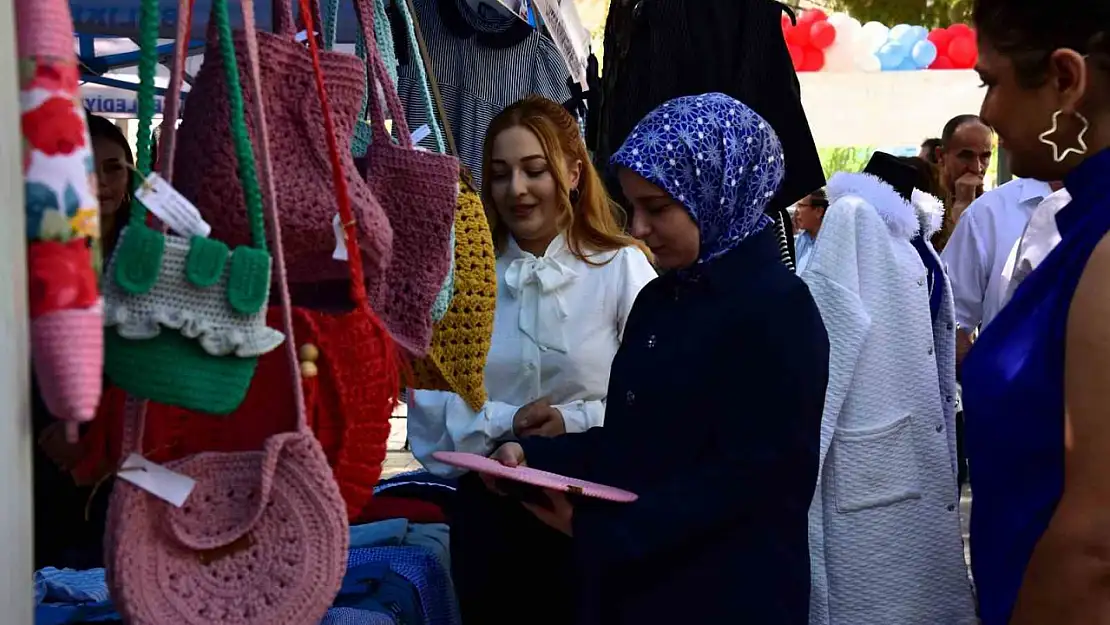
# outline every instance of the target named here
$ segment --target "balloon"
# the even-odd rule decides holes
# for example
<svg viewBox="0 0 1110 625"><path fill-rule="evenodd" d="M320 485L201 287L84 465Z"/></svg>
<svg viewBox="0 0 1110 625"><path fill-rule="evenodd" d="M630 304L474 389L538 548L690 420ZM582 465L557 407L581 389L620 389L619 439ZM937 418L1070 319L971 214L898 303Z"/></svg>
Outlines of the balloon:
<svg viewBox="0 0 1110 625"><path fill-rule="evenodd" d="M899 24L890 29L889 40L903 45L907 47L912 47L913 42L913 30L911 26L907 24Z"/></svg>
<svg viewBox="0 0 1110 625"><path fill-rule="evenodd" d="M914 61L909 55L892 71L915 71L919 69L918 65Z"/></svg>
<svg viewBox="0 0 1110 625"><path fill-rule="evenodd" d="M804 58L799 71L810 72L820 71L825 66L825 55L820 49L810 47L804 51Z"/></svg>
<svg viewBox="0 0 1110 625"><path fill-rule="evenodd" d="M792 26L793 24L789 16L784 12L783 13L780 20L781 27L785 30L788 26Z"/></svg>
<svg viewBox="0 0 1110 625"><path fill-rule="evenodd" d="M940 51L946 51L953 38L953 37L946 29L936 28L931 31L927 37L936 47Z"/></svg>
<svg viewBox="0 0 1110 625"><path fill-rule="evenodd" d="M963 36L969 36L974 38L975 34L971 27L966 24L959 23L949 26L947 30L950 36L954 39Z"/></svg>
<svg viewBox="0 0 1110 625"><path fill-rule="evenodd" d="M934 43L926 40L916 42L913 47L910 53L910 57L915 64L917 69L923 69L929 67L937 58L938 51Z"/></svg>
<svg viewBox="0 0 1110 625"><path fill-rule="evenodd" d="M832 25L825 21L813 23L810 28L810 41L812 46L820 50L825 50L835 42L837 34L836 28Z"/></svg>
<svg viewBox="0 0 1110 625"><path fill-rule="evenodd" d="M916 25L912 27L914 40L916 44L918 42L927 40L929 33L928 29L923 26Z"/></svg>
<svg viewBox="0 0 1110 625"><path fill-rule="evenodd" d="M909 50L904 46L896 42L891 41L885 44L881 47L876 55L880 62L883 71L888 71L893 70L899 67L908 56Z"/></svg>
<svg viewBox="0 0 1110 625"><path fill-rule="evenodd" d="M809 9L804 11L799 18L799 24L805 23L808 24L812 24L818 22L827 21L828 15L820 9L815 8L813 9Z"/></svg>
<svg viewBox="0 0 1110 625"><path fill-rule="evenodd" d="M835 12L830 14L826 20L824 20L835 27L838 27L843 24L846 23L852 19L847 13L841 12Z"/></svg>
<svg viewBox="0 0 1110 625"><path fill-rule="evenodd" d="M956 68L952 61L946 56L938 56L934 62L929 67L930 70L952 70Z"/></svg>
<svg viewBox="0 0 1110 625"><path fill-rule="evenodd" d="M804 23L799 20L798 25L785 29L784 34L788 43L800 47L805 47L810 45L809 31L810 25Z"/></svg>
<svg viewBox="0 0 1110 625"><path fill-rule="evenodd" d="M788 44L788 50L793 66L796 71L800 69L805 59L805 52L804 48L792 44Z"/></svg>
<svg viewBox="0 0 1110 625"><path fill-rule="evenodd" d="M858 68L853 50L850 46L845 46L835 45L824 51L825 59L824 72L853 72L858 70Z"/></svg>
<svg viewBox="0 0 1110 625"><path fill-rule="evenodd" d="M977 46L974 39L969 36L966 35L955 38L948 47L947 55L957 69L969 69L975 66L978 56Z"/></svg>
<svg viewBox="0 0 1110 625"><path fill-rule="evenodd" d="M857 39L858 45L862 46L862 51L873 53L878 51L889 39L890 29L877 21L873 21L863 25L861 33L861 37Z"/></svg>
<svg viewBox="0 0 1110 625"><path fill-rule="evenodd" d="M873 54L859 54L856 59L856 65L861 71L871 73L878 72L882 70L881 62L879 61L878 57Z"/></svg>

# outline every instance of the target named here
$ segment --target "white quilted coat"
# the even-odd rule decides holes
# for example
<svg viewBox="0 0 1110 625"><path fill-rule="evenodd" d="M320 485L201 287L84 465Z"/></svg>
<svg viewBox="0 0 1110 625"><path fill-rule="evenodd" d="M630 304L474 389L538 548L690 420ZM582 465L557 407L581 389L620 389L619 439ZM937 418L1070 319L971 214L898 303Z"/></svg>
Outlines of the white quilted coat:
<svg viewBox="0 0 1110 625"><path fill-rule="evenodd" d="M802 274L820 310L830 338L830 372L822 428L819 484L810 512L810 546L813 578L810 623L816 625L962 625L976 623L972 593L963 556L957 490L939 388L925 267L909 241L920 226L913 207L884 182L868 174L838 174L827 186L830 203L807 269Z"/></svg>

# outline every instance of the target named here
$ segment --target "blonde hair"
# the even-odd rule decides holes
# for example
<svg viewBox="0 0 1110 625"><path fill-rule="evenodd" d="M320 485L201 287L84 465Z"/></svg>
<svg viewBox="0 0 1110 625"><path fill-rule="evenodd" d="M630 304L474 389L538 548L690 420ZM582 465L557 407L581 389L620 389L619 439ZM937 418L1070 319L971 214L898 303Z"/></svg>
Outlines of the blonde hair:
<svg viewBox="0 0 1110 625"><path fill-rule="evenodd" d="M489 175L494 141L501 132L514 127L522 127L533 133L540 143L556 184L559 213L557 228L566 235L567 246L574 255L588 264L603 265L610 261L595 262L589 257L596 253L613 251L633 245L652 258L645 245L625 232L626 216L622 208L611 199L590 159L576 121L561 105L542 97L528 96L506 108L491 121L485 137L482 156L483 178L481 196L498 254L504 249L509 235L508 230L500 220L492 199ZM581 162L582 171L579 179L577 201L572 205L567 179L566 163Z"/></svg>

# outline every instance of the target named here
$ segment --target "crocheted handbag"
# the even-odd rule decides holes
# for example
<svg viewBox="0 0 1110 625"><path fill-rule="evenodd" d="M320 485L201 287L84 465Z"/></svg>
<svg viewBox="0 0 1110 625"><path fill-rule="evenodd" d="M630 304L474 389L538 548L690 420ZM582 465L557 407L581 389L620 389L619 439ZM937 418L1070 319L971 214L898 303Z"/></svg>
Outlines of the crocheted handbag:
<svg viewBox="0 0 1110 625"><path fill-rule="evenodd" d="M357 245L352 250L353 236L347 236L349 281L347 296L354 307L349 312L333 313L299 307L292 308L293 344L303 363L302 385L290 390L284 354L275 351L260 358L254 381L241 406L233 414L220 418L150 402L143 442L154 462L167 462L206 450L235 451L258 448L267 437L292 427L297 417L294 410L293 390L304 395L308 423L318 439L337 480L351 520L361 519L369 505L385 459L390 419L400 386L397 349L384 326L368 306ZM81 466L83 477L96 479L101 457L118 458L122 411L122 404L106 402L105 413L86 434L87 454ZM354 221L345 190L338 183L334 191L346 224ZM285 312L279 307L270 307L267 322L280 328ZM107 397L116 401L118 393L110 390ZM262 81L251 80L247 84L252 89ZM175 134L171 131L163 135L171 142ZM341 160L336 150L335 163Z"/></svg>
<svg viewBox="0 0 1110 625"><path fill-rule="evenodd" d="M455 218L456 244L454 249L456 268L455 292L447 315L434 326L431 347L427 356L413 362L413 388L452 391L461 396L474 411L480 411L487 399L484 371L492 335L497 292L496 258L490 229L480 197L465 178L460 184L461 189Z"/></svg>
<svg viewBox="0 0 1110 625"><path fill-rule="evenodd" d="M121 479L113 491L105 540L107 579L115 605L127 622L137 625L180 623L190 625L305 625L319 622L341 586L350 536L340 496L318 441L308 432L295 351L291 340L286 350L297 403L297 430L268 438L262 451L226 454L206 452L168 465L168 469L196 480L182 507L175 507ZM124 449L127 454L141 451L144 402L130 401L125 414ZM269 209L278 257L277 274L285 284L279 218L273 202L273 174L263 173L269 192ZM231 34L226 0L214 0L213 7L220 38L230 46ZM254 32L252 0L242 2L246 33ZM282 289L286 333L293 337L288 290ZM259 145L264 167L269 160L269 147L264 136ZM258 48L249 42L253 72L258 72ZM261 128L266 128L261 105L256 108Z"/></svg>
<svg viewBox="0 0 1110 625"><path fill-rule="evenodd" d="M246 133L242 97L232 97L227 103L230 113L229 124L254 247L238 246L232 253L222 241L195 236L190 239L162 234L146 225L146 209L139 200L133 203L129 224L123 231L117 251L109 263L105 283L106 373L115 384L138 397L216 414L228 414L242 402L260 356L278 347L284 335L265 325L265 307L269 297L271 257L266 248L261 197L250 140ZM140 116L138 166L145 176L151 164L151 120L153 112L153 82L157 59L157 22L153 17L141 28L140 85ZM234 96L239 94L239 72L233 55L224 54L221 60ZM157 13L157 0L144 0L143 10Z"/></svg>
<svg viewBox="0 0 1110 625"><path fill-rule="evenodd" d="M277 205L288 228L298 233L285 242L290 282L297 283L346 280L348 272L344 264L333 259L337 238L332 224L336 214L328 141L322 123L320 105L315 93L312 59L304 45L295 41L295 27L290 0L275 3L275 34L258 32L258 43L265 62L261 70L261 93L268 116L269 140L273 148ZM174 182L181 193L196 204L212 229L212 236L233 245L246 244L248 230L238 186L227 163L233 162L226 113L227 86L217 64L206 64L200 69L186 103L177 155L179 171ZM365 91L366 66L354 56L336 52L322 52L321 57L327 92L335 110L336 138L340 145L342 170L351 194L351 204L357 220L365 274L375 275L384 270L392 256L393 230L384 210L358 172L350 151L350 141ZM235 54L243 66L245 50L242 33L235 35ZM259 137L256 117L248 114L247 127L256 145ZM221 53L212 45L207 46L206 58Z"/></svg>
<svg viewBox="0 0 1110 625"><path fill-rule="evenodd" d="M63 0L17 0L15 5L20 63L24 189L28 251L28 275L31 347L36 378L49 413L66 421L70 439L76 441L77 423L93 419L101 395L103 355L103 307L97 283L99 259L91 251L99 234L97 196L91 144L80 104L77 61L73 44L73 24L68 3Z"/></svg>
<svg viewBox="0 0 1110 625"><path fill-rule="evenodd" d="M430 311L449 269L452 253L449 247L458 187L459 165L454 157L414 149L402 106L396 92L392 89L373 34L374 14L370 0L356 0L356 8L367 48L372 94L379 85L385 97L398 142L394 144L384 124L387 114L378 98L369 98L373 139L367 153L368 161L367 181L385 208L394 230L394 256L385 274L368 276L368 291L372 302L397 342L411 355L419 357L425 355L430 345L432 326Z"/></svg>

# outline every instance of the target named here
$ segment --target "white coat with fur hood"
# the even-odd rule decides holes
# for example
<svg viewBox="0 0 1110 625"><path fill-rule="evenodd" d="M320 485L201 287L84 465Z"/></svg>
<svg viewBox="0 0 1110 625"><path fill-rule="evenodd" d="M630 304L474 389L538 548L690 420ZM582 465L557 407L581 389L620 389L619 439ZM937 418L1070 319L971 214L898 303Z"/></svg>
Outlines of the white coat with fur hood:
<svg viewBox="0 0 1110 625"><path fill-rule="evenodd" d="M941 399L925 268L910 240L920 227L914 207L886 183L869 174L837 174L826 186L830 202L807 269L802 274L822 314L830 339L830 373L822 426L819 481L810 512L810 543L812 578L810 623L816 625L963 625L976 623L973 598L963 554L958 497Z"/></svg>

